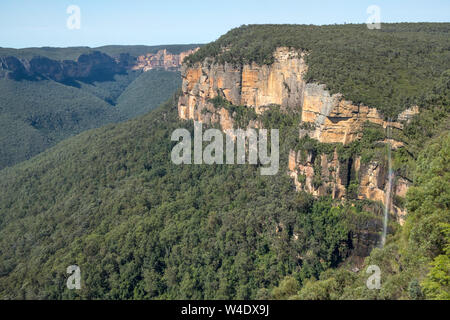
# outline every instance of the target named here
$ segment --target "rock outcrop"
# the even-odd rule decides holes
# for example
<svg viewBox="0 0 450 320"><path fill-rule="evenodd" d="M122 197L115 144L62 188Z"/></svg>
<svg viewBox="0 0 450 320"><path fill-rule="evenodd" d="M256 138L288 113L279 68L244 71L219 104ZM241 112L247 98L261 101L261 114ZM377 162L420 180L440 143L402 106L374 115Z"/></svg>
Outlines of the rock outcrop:
<svg viewBox="0 0 450 320"><path fill-rule="evenodd" d="M125 73L128 70L141 70L146 71L154 69L161 69L173 71L179 71L183 60L187 56L195 52L199 48L176 54L172 54L163 49L154 54L149 54L136 58L124 53L115 58L99 51L95 51L80 55L77 60L65 60L63 61L53 60L46 57L38 56L28 59L19 59L12 56L0 57L0 77L6 77L13 80L29 79L30 80L49 79L60 82L69 82L74 80L91 81L96 81L111 80L115 74Z"/></svg>
<svg viewBox="0 0 450 320"><path fill-rule="evenodd" d="M403 129L403 122L407 122L415 115L419 113L419 107L415 106L404 111L398 116L397 121L385 121L376 108L371 108L362 104L356 105L351 102L344 99L341 94L336 94L332 95L326 90L324 85L310 84L306 84L305 89L304 98L302 108L302 120L303 122L312 124L312 129L307 132L311 137L325 143L338 143L347 144L361 137L363 124L367 121L381 126L384 128L388 127L400 129ZM397 142L392 141L392 143L398 146Z"/></svg>
<svg viewBox="0 0 450 320"><path fill-rule="evenodd" d="M347 172L339 162L338 155L336 151L330 159L324 154L316 155L311 152L305 152L302 156L302 151L294 152L296 151L291 150L289 156L289 161L288 165L289 169L289 173L294 179L295 184L298 191L303 190L308 192L316 196L332 195L333 199L341 199L345 197L346 193L346 187L348 184L348 177Z"/></svg>
<svg viewBox="0 0 450 320"><path fill-rule="evenodd" d="M76 61L70 60L59 61L50 59L46 57L36 56L29 60L24 59L20 60L13 56L0 58L0 65L3 75L10 79L16 80L27 79L49 79L60 82L75 80L89 80L91 81L109 79L118 73L125 72L125 68L117 61L108 55L98 51L87 54L82 54Z"/></svg>
<svg viewBox="0 0 450 320"><path fill-rule="evenodd" d="M355 105L350 101L343 99L341 94L336 94L332 95L326 90L324 85L306 84L302 110L302 120L303 122L312 124L312 128L308 133L310 137L316 139L320 142L329 143L338 143L347 144L361 137L363 124L367 121L383 126L384 128L388 125L402 129L402 123L393 122L389 123L385 121L377 109L368 107L363 105Z"/></svg>
<svg viewBox="0 0 450 320"><path fill-rule="evenodd" d="M398 117L398 121L405 122L409 122L415 115L419 114L419 108L416 104L416 106L412 106L412 107L407 109L400 113Z"/></svg>
<svg viewBox="0 0 450 320"><path fill-rule="evenodd" d="M387 183L388 177L388 171L385 163L378 161L371 161L365 164L361 164L361 159L358 155L340 162L336 150L333 155L319 154L291 150L289 155L288 172L293 179L297 190L309 192L315 196L322 196L331 195L333 199L365 199L378 202L385 206L388 192L397 197L404 198L411 183L404 178L400 177L394 178L394 183L390 191ZM388 202L389 210L402 225L406 214L406 210L396 205L393 200Z"/></svg>
<svg viewBox="0 0 450 320"><path fill-rule="evenodd" d="M151 53L137 57L136 64L131 68L134 70L142 70L145 72L154 69L162 69L170 71L179 71L182 65L184 58L196 52L199 48L186 51L179 54L173 54L167 51L166 49L160 50L155 54Z"/></svg>
<svg viewBox="0 0 450 320"><path fill-rule="evenodd" d="M254 63L250 65L234 66L228 63L223 64L217 64L208 59L191 67L182 66L182 75L183 79L182 92L178 106L180 118L187 119L204 120L202 115L205 109L211 112L215 112L214 105L209 101L220 94L232 104L253 107L257 113L261 113L267 105L277 104L287 108L301 108L305 83L303 76L308 69L304 60L304 54L284 48L279 48L274 54L275 62L270 66L260 66Z"/></svg>
<svg viewBox="0 0 450 320"><path fill-rule="evenodd" d="M15 80L18 80L27 78L31 78L32 75L29 69L29 62L25 60L24 62L15 57L10 56L0 58L0 76Z"/></svg>

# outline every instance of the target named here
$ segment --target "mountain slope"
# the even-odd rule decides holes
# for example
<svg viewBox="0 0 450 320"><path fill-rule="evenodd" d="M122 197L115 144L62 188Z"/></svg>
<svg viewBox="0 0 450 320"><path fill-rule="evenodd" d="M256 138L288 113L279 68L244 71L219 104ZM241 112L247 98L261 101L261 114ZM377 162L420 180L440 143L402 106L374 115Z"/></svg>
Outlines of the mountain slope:
<svg viewBox="0 0 450 320"><path fill-rule="evenodd" d="M148 112L166 101L168 96L176 91L181 86L181 77L179 72L173 72L162 70L151 70L141 74L141 75L126 88L118 98L116 107L118 112L123 119L130 119Z"/></svg>
<svg viewBox="0 0 450 320"><path fill-rule="evenodd" d="M169 98L178 87L180 83L179 73L155 69L145 72L141 69L135 68L137 57L142 55L155 54L161 50L172 50L175 55L197 47L196 45L173 45L171 46L108 46L94 49L78 47L74 48L36 48L16 49L0 48L0 116L2 123L11 122L0 129L0 169L28 159L67 137L107 124L126 120L148 112Z"/></svg>
<svg viewBox="0 0 450 320"><path fill-rule="evenodd" d="M2 92L0 102L0 116L5 123L9 119L14 122L1 127L2 156L0 160L0 168L25 160L63 139L82 131L100 126L104 123L112 122L116 117L112 108L109 104L95 96L73 87L63 85L53 81L30 81L26 80L20 81L15 81L7 79L0 79L0 92Z"/></svg>
<svg viewBox="0 0 450 320"><path fill-rule="evenodd" d="M380 226L375 217L358 209L345 206L331 208L329 199L313 202L309 195L296 193L290 180L282 169L276 177L262 177L257 167L247 165L225 166L178 166L171 163L170 152L175 143L169 141L173 129L187 126L192 133L192 124L177 121L176 99L139 119L86 132L63 142L29 161L0 171L0 189L2 193L0 204L0 297L5 298L73 298L74 294L83 298L254 298L262 296L286 274L295 272L300 279L319 274L327 266L335 266L351 253L351 236L369 220ZM66 266L78 263L83 273L83 289L77 294L64 288Z"/></svg>

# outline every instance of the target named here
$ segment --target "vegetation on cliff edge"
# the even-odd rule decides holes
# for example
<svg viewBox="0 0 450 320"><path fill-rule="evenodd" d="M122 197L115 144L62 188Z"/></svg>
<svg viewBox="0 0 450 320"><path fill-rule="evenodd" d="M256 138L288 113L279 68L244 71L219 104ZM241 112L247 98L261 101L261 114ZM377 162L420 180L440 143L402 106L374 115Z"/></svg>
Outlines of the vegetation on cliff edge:
<svg viewBox="0 0 450 320"><path fill-rule="evenodd" d="M277 47L289 47L308 52L306 59L309 69L306 77L306 81L326 84L332 93L342 93L347 100L377 108L387 117L395 117L398 113L415 104L423 106L436 82L445 70L450 70L450 23L401 23L393 24L383 23L380 30L369 30L365 24L330 25L326 26L302 25L245 25L230 31L216 41L202 47L197 53L185 59L190 65L212 57L216 63L232 63L239 66L253 62L260 64L272 64L274 59L273 54Z"/></svg>

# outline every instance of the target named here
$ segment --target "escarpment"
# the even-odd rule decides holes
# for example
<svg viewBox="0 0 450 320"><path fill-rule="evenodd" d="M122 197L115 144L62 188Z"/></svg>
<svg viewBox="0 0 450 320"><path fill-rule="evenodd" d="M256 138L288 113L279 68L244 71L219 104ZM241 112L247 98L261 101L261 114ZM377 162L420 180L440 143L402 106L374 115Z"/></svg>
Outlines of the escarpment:
<svg viewBox="0 0 450 320"><path fill-rule="evenodd" d="M132 69L135 70L143 70L144 72L155 69L162 69L170 71L174 70L178 71L180 68L185 57L194 53L200 49L196 48L191 50L186 51L179 54L173 54L167 51L167 49L160 50L156 53L148 53L144 55L138 56L136 62Z"/></svg>
<svg viewBox="0 0 450 320"><path fill-rule="evenodd" d="M123 73L129 70L140 70L144 72L151 70L179 71L185 57L196 52L199 48L185 51L178 54L173 54L166 50L160 50L156 53L149 53L136 57L131 56L127 53L121 53L118 57L113 57L105 53L97 51L82 54L75 60L66 60L60 61L41 56L35 56L30 59L22 59L12 56L0 57L0 78L5 77L9 79L16 80L28 79L31 80L50 79L59 82L64 82L76 80L100 81L113 78L117 74Z"/></svg>
<svg viewBox="0 0 450 320"><path fill-rule="evenodd" d="M373 160L362 164L360 156L352 156L347 159L339 159L336 149L332 155L323 154L316 154L312 152L298 151L290 150L288 166L289 174L293 179L297 190L304 190L316 196L322 196L331 195L332 199L369 200L379 202L384 206L388 205L389 211L397 220L402 225L407 211L398 203L395 199L404 198L411 182L400 176L394 177L393 187L388 185L388 172L387 164L383 161ZM394 200L387 203L387 199L386 195L389 191Z"/></svg>
<svg viewBox="0 0 450 320"><path fill-rule="evenodd" d="M321 143L335 143L347 145L362 138L363 126L368 123L384 128L403 130L403 125L419 112L417 105L402 112L395 121L387 121L377 109L345 100L341 94L330 94L325 85L305 82L305 76L309 68L305 61L307 53L282 47L275 50L273 64L260 66L255 63L238 66L227 63L219 64L208 58L191 66L182 66L182 93L178 102L178 111L180 119L191 119L210 124L217 123L225 130L239 126L229 109L214 103L214 99L223 99L229 104L253 109L258 116L273 105L279 105L286 113L301 112L301 121L299 129L299 138L307 136ZM344 161L340 159L336 150L332 155L308 153L304 150L297 151L291 150L289 155L288 172L293 177L297 190L303 190L317 196L331 195L335 199L365 199L379 202L385 205L388 177L386 163L377 159L362 163L360 156L354 155ZM410 182L404 178L396 177L392 189L396 197L404 197ZM391 213L397 217L398 221L402 222L406 211L392 202L389 205ZM388 143L394 148L402 148L402 143L389 138L381 142ZM253 121L248 127L260 126L259 121Z"/></svg>
<svg viewBox="0 0 450 320"><path fill-rule="evenodd" d="M207 119L202 115L207 112L215 113L214 105L210 100L218 95L222 96L232 104L253 107L258 114L262 112L267 105L276 104L289 108L297 108L302 105L305 83L302 78L308 69L304 60L304 54L289 50L285 48L279 48L274 54L275 62L270 66L260 66L254 63L250 65L236 66L228 63L222 64L215 63L208 59L191 67L183 66L182 71L183 82L182 87L182 93L178 106L180 118L218 122L219 118Z"/></svg>
<svg viewBox="0 0 450 320"><path fill-rule="evenodd" d="M81 80L100 80L113 77L116 74L125 72L125 66L118 61L106 54L98 51L87 54L82 54L76 61L72 60L57 61L46 57L37 56L30 59L20 59L11 56L0 58L0 73L7 78L14 80L31 79L35 80L44 79L49 79L60 82L68 81L76 79Z"/></svg>
<svg viewBox="0 0 450 320"><path fill-rule="evenodd" d="M303 130L300 134L307 134L312 138L324 143L341 143L345 145L361 138L362 130L363 125L367 122L382 126L384 128L388 127L399 129L403 129L403 124L399 121L406 122L419 112L417 105L411 108L406 110L399 115L397 121L385 121L377 109L360 104L356 105L349 101L344 99L341 94L331 94L326 90L325 85L321 85L310 83L305 86L304 97L302 107L302 122L311 124L310 130Z"/></svg>

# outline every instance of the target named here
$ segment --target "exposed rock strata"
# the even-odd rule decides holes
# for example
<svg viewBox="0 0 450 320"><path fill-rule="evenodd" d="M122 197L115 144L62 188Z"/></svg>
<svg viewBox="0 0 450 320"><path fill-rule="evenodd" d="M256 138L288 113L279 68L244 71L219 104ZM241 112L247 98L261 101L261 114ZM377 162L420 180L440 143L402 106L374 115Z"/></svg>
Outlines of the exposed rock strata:
<svg viewBox="0 0 450 320"><path fill-rule="evenodd" d="M358 105L346 100L339 94L331 95L324 85L305 82L304 76L307 71L304 53L286 48L278 48L274 53L274 63L269 66L250 65L236 66L227 63L218 64L209 59L190 67L182 66L182 93L178 102L178 110L180 119L192 119L208 123L219 123L224 130L235 127L232 115L224 108L216 109L211 100L219 94L232 104L253 108L258 115L274 104L279 105L287 112L298 111L302 114L302 129L299 129L300 136L307 135L323 143L338 143L347 144L361 137L363 124L367 121L384 127L403 128L403 123L408 121L419 112L418 107L413 107L401 113L396 121L386 121L377 109L362 105ZM383 163L374 162L362 165L359 157L354 157L341 164L336 151L330 159L324 154L318 155L308 154L302 158L302 152L290 151L289 158L289 174L293 177L297 189L306 191L316 196L330 194L336 199L343 199L349 197L378 201L384 205L385 199L387 174ZM404 179L397 178L393 189L398 197L404 197L410 182ZM391 203L391 210L402 223L405 211ZM402 143L390 138L379 142L390 143L394 149L402 147Z"/></svg>
<svg viewBox="0 0 450 320"><path fill-rule="evenodd" d="M324 85L311 84L307 84L305 88L304 98L302 108L302 120L303 122L312 124L312 129L308 133L311 137L325 143L338 143L347 144L361 137L363 124L367 121L384 127L389 126L402 129L403 125L398 122L390 122L384 121L382 116L377 109L362 105L356 105L342 98L342 95L338 94L331 95L326 89Z"/></svg>
<svg viewBox="0 0 450 320"><path fill-rule="evenodd" d="M130 69L147 71L154 69L161 69L173 71L179 71L183 60L187 56L195 52L199 48L176 54L172 54L163 49L154 54L149 54L136 58L124 53L115 58L99 51L95 51L80 55L77 60L62 60L64 61L53 60L46 57L38 56L28 59L19 59L12 56L0 57L0 78L5 77L14 80L30 79L29 80L49 79L60 82L76 80L98 81L107 80L111 80L115 74L123 73Z"/></svg>
<svg viewBox="0 0 450 320"><path fill-rule="evenodd" d="M302 155L301 151L290 150L288 167L290 176L294 178L297 191L303 190L317 196L331 195L333 199L343 199L349 197L359 199L365 199L379 202L386 206L386 195L387 189L388 171L384 163L373 161L362 165L360 157L353 157L343 162L339 161L336 150L331 158L325 154L316 155L310 152ZM401 177L397 177L392 188L392 193L396 196L404 198L410 185L409 181ZM395 205L393 200L389 202L390 211L402 225L406 214L405 210ZM315 184L314 180L321 183Z"/></svg>
<svg viewBox="0 0 450 320"><path fill-rule="evenodd" d="M16 80L27 79L49 79L60 82L77 79L84 80L101 80L113 77L114 75L125 71L125 67L108 55L97 51L87 54L82 54L76 61L70 60L59 61L40 56L34 57L29 60L16 58L11 56L0 58L0 68L4 76L10 79Z"/></svg>
<svg viewBox="0 0 450 320"><path fill-rule="evenodd" d="M143 70L144 72L155 69L174 70L179 70L185 57L196 52L199 48L186 51L179 54L173 54L169 52L165 49L159 50L156 54L150 53L138 57L136 63L132 68L134 70Z"/></svg>
<svg viewBox="0 0 450 320"><path fill-rule="evenodd" d="M271 66L260 66L254 63L250 65L234 66L228 63L223 64L215 64L209 59L190 67L183 66L182 71L183 82L182 87L182 93L178 106L180 118L185 119L193 119L202 121L204 110L215 113L215 109L210 100L219 94L233 104L251 107L255 108L256 113L261 113L267 105L277 104L287 108L296 108L300 110L302 103L305 84L303 77L307 70L303 54L280 47L274 54L275 60Z"/></svg>

